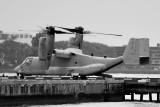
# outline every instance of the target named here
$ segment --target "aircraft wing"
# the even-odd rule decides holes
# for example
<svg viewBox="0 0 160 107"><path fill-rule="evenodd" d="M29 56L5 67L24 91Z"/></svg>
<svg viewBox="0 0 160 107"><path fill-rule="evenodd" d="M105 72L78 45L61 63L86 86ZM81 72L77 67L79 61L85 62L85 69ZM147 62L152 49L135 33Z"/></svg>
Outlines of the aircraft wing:
<svg viewBox="0 0 160 107"><path fill-rule="evenodd" d="M64 50L55 50L55 55L56 57L67 58L71 58L72 55L73 54Z"/></svg>
<svg viewBox="0 0 160 107"><path fill-rule="evenodd" d="M74 54L82 54L82 50L81 49L73 48L68 48L64 51L67 51Z"/></svg>
<svg viewBox="0 0 160 107"><path fill-rule="evenodd" d="M82 50L74 48L68 48L65 50L59 50L55 49L55 56L57 57L66 58L70 58L74 55L78 54L82 54Z"/></svg>

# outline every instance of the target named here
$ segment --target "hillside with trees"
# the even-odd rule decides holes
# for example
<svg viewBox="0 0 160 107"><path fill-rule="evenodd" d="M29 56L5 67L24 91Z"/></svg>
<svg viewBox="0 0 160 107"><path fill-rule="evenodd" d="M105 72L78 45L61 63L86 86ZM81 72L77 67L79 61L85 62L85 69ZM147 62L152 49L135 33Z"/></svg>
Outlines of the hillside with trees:
<svg viewBox="0 0 160 107"><path fill-rule="evenodd" d="M1 65L0 67L8 68L13 67L21 63L22 63L23 60L27 57L32 54L32 52L31 47L27 44L16 42L12 40L5 40L4 42L0 44L0 65Z"/></svg>
<svg viewBox="0 0 160 107"><path fill-rule="evenodd" d="M94 56L98 56L102 57L105 56L114 57L116 56L115 49L112 47L110 47L106 45L98 43L93 43L85 41L83 43L82 50L84 54L91 55L93 53ZM66 49L68 45L68 41L57 41L59 42L55 42L55 48L58 49ZM37 56L38 54L38 47L34 47L33 45L32 50L32 54L33 52L32 56Z"/></svg>
<svg viewBox="0 0 160 107"><path fill-rule="evenodd" d="M38 56L38 50L39 38L46 35L39 33L37 33L35 37L32 38L32 46L29 46L28 44L16 42L15 41L11 39L12 40L6 40L2 43L0 43L0 68L13 68L23 62L24 59L29 56ZM84 40L82 47L83 53L89 55L93 54L95 56L101 56L101 57L105 56L114 57L116 56L115 51L115 49L106 45L98 43L93 43L85 41ZM68 41L57 41L59 42L55 42L55 48L58 49L66 49L68 46Z"/></svg>

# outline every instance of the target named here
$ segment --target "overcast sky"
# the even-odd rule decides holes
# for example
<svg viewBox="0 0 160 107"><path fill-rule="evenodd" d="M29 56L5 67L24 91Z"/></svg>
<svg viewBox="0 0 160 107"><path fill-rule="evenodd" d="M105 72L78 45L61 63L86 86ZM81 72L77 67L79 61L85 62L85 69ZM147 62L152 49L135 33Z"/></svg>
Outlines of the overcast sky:
<svg viewBox="0 0 160 107"><path fill-rule="evenodd" d="M96 42L106 44L110 46L116 46L128 44L129 38L150 38L150 46L156 46L157 43L160 43L160 0L0 0L0 30L3 30L5 32L16 32L20 29L35 30L39 28L37 26L45 27L47 25L53 25L73 28L77 26L82 26L86 30L103 33L111 33L120 34L124 36L122 37L107 36L101 35L93 36L84 36L84 40L92 42ZM70 36L60 35L56 35L56 40L68 40Z"/></svg>

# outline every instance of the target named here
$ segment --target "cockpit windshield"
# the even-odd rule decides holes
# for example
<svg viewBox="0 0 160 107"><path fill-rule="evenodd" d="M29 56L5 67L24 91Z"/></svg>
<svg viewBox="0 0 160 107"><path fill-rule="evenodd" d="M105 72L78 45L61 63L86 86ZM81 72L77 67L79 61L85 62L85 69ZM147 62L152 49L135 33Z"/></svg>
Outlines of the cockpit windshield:
<svg viewBox="0 0 160 107"><path fill-rule="evenodd" d="M23 63L24 64L27 66L30 66L32 62L33 58L26 58Z"/></svg>

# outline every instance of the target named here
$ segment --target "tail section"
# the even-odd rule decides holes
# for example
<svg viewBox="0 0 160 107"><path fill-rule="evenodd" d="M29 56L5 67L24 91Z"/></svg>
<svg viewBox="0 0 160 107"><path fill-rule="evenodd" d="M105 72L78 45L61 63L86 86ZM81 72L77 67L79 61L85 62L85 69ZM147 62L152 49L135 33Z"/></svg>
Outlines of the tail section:
<svg viewBox="0 0 160 107"><path fill-rule="evenodd" d="M143 38L141 39L131 38L128 44L128 46L127 46L123 55L124 63L130 65L146 64L150 63L149 62L149 39Z"/></svg>
<svg viewBox="0 0 160 107"><path fill-rule="evenodd" d="M148 64L149 62L149 39L143 38L141 39L140 40L140 64Z"/></svg>

